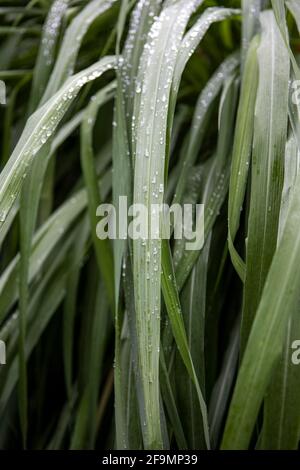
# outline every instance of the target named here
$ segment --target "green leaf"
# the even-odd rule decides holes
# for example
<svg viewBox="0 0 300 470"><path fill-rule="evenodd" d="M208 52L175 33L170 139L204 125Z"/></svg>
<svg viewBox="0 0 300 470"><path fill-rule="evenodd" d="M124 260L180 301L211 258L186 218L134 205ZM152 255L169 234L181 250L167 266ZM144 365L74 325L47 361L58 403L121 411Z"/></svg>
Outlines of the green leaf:
<svg viewBox="0 0 300 470"><path fill-rule="evenodd" d="M261 0L242 0L242 12L243 16L242 29L242 61L244 65L250 44L252 39L259 31L260 26L259 19L260 11L262 7Z"/></svg>
<svg viewBox="0 0 300 470"><path fill-rule="evenodd" d="M55 131L60 121L83 85L97 78L102 74L115 66L116 62L115 57L106 57L97 63L78 73L69 79L52 98L36 111L28 120L21 137L15 149L0 176L0 230L10 210L20 191L24 177L27 173L29 167L35 156Z"/></svg>
<svg viewBox="0 0 300 470"><path fill-rule="evenodd" d="M299 304L296 304L294 310L291 311L286 333L285 342L281 358L273 373L273 376L264 401L264 419L262 432L260 442L260 447L267 449L297 449L300 436L300 432L299 395L297 391L300 385L297 367L292 361L292 346L294 341L298 340L300 332L300 325L298 317ZM299 153L296 142L293 136L287 141L285 156L285 173L280 215L279 240L281 239L287 219L289 207L291 203L291 199L299 173Z"/></svg>
<svg viewBox="0 0 300 470"><path fill-rule="evenodd" d="M211 437L213 448L217 448L221 434L223 422L230 397L230 395L234 381L238 361L239 349L239 322L234 327L229 340L229 344L224 356L220 374L214 386L211 397L209 407L209 422Z"/></svg>
<svg viewBox="0 0 300 470"><path fill-rule="evenodd" d="M272 11L268 11L261 14L262 30L261 42L258 50L259 72L259 80L255 112L253 145L251 191L248 230L245 288L243 304L243 311L241 337L241 350L244 350L256 312L265 281L277 244L280 203L283 184L283 175L284 163L283 159L285 142L287 134L288 95L289 69L289 57Z"/></svg>

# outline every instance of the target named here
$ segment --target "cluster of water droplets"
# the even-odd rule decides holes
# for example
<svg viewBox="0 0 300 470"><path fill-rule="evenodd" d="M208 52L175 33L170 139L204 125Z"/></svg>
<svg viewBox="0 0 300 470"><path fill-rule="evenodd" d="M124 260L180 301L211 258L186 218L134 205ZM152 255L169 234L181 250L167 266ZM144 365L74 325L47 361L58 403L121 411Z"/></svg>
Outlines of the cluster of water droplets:
<svg viewBox="0 0 300 470"><path fill-rule="evenodd" d="M180 43L180 39L185 28L188 17L188 11L179 11L178 6L173 6L162 11L159 17L155 18L149 33L140 64L140 68L135 88L135 94L140 96L139 101L139 119L137 123L134 115L132 123L132 131L140 139L137 148L137 159L142 158L148 159L152 155L159 155L159 160L152 162L151 168L147 163L148 169L144 173L144 184L142 188L145 195L144 200L148 199L148 193L153 201L161 202L164 190L162 181L164 172L164 166L167 124L169 98L175 65ZM160 80L155 99L151 97L150 89L153 85L153 75L158 72L160 66L160 75L164 78ZM165 28L169 28L168 46L161 52L160 37L165 33ZM149 184L146 180L150 170L150 182L151 188L147 189ZM177 14L172 16L173 9ZM190 8L193 2L189 2ZM159 126L155 125L159 121Z"/></svg>

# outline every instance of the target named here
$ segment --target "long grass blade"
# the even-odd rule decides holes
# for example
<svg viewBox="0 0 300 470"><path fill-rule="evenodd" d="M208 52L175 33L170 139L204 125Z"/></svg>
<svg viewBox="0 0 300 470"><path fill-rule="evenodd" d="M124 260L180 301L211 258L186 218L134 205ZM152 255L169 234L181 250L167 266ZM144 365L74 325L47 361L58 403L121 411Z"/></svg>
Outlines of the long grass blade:
<svg viewBox="0 0 300 470"><path fill-rule="evenodd" d="M182 2L165 9L151 28L140 64L140 71L136 92L141 95L138 100L139 110L136 131L134 188L134 202L145 205L150 212L152 203L161 204L163 200L164 170L164 162L166 145L168 114L167 100L171 90L172 78L181 39L188 20L198 2L185 2L185 8L182 10ZM161 243L159 239L153 240L133 240L134 277L136 285L135 297L136 301L136 316L138 340L138 357L141 370L145 412L146 416L146 425L144 431L144 439L146 448L162 448L159 402L159 361L160 327L160 287Z"/></svg>
<svg viewBox="0 0 300 470"><path fill-rule="evenodd" d="M241 279L245 281L245 264L236 250L234 246L234 242L239 226L241 211L244 201L252 151L252 145L254 121L254 111L256 98L258 75L257 53L258 41L256 37L251 44L245 61L244 74L242 85L235 132L232 155L232 163L229 188L228 217L228 222L229 226L228 233L228 245L232 261Z"/></svg>

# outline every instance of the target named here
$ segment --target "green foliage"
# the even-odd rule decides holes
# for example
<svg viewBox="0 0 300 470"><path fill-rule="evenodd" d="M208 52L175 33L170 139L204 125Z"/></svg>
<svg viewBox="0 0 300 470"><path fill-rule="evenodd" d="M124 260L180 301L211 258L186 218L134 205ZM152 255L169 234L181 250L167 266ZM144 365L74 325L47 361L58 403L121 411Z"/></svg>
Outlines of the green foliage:
<svg viewBox="0 0 300 470"><path fill-rule="evenodd" d="M295 102L295 82L300 76L298 63L300 12L297 0L262 2L255 0L231 0L225 7L212 0L32 0L0 1L0 79L6 83L6 102L1 98L0 211L0 339L7 344L6 366L0 366L0 448L59 449L298 449L300 437L300 367L292 363L293 342L300 339L299 309L300 305L300 175L300 103ZM127 196L129 203L143 204L151 211L153 203L204 204L203 243L201 250L187 251L184 240L174 238L101 240L96 235L98 204L112 202L119 213L119 196Z"/></svg>

